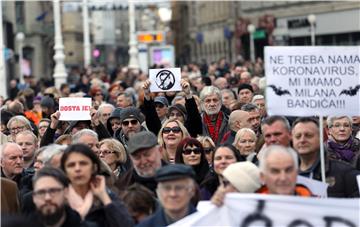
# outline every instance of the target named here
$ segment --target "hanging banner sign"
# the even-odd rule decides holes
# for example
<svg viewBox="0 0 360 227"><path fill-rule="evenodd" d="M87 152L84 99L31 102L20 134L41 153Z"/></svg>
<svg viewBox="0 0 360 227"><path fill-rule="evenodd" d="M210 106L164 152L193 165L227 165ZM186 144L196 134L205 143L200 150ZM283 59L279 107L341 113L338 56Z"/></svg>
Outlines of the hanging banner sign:
<svg viewBox="0 0 360 227"><path fill-rule="evenodd" d="M91 98L60 98L59 101L60 120L65 121L86 120L91 120L90 111L92 105Z"/></svg>
<svg viewBox="0 0 360 227"><path fill-rule="evenodd" d="M317 47L301 46L292 47L265 47L265 70L267 87L266 88L266 96L268 112L271 115L304 116L318 116L341 115L360 116L360 46L321 46Z"/></svg>
<svg viewBox="0 0 360 227"><path fill-rule="evenodd" d="M218 208L213 205L210 206L211 208L190 215L169 226L228 226L251 227L257 226L268 227L293 227L298 226L321 227L339 226L346 227L355 227L360 226L360 215L359 213L360 199L329 199L309 198L293 196L280 196L270 195L250 194L232 193L225 196L224 205Z"/></svg>

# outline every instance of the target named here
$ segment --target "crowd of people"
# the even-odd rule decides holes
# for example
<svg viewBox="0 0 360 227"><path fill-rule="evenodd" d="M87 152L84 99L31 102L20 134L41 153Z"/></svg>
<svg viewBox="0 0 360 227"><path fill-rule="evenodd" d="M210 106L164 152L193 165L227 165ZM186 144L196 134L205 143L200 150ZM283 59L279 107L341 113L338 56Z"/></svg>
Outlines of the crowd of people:
<svg viewBox="0 0 360 227"><path fill-rule="evenodd" d="M2 221L10 226L25 224L29 226L167 226L194 212L199 201L209 200L217 206L222 206L226 194L232 192L269 194L312 197L317 196L306 186L297 182L298 175L321 181L320 146L321 139L325 147L325 172L328 197L349 198L360 196L355 177L360 174L360 116L327 116L324 128L320 128L317 116L307 117L268 116L266 108L266 99L264 93L266 86L262 60L258 59L255 63L241 61L231 64L222 59L207 65L188 64L181 68L181 92L150 92L151 82L146 73L122 67L111 73L100 67L87 69L80 73L75 71L69 77L69 81L58 89L36 81L32 76L25 77L25 84L19 84L16 80L10 81L9 99L1 98L1 209ZM91 121L60 121L59 99L66 97L92 97ZM324 138L320 138L320 130L324 130Z"/></svg>

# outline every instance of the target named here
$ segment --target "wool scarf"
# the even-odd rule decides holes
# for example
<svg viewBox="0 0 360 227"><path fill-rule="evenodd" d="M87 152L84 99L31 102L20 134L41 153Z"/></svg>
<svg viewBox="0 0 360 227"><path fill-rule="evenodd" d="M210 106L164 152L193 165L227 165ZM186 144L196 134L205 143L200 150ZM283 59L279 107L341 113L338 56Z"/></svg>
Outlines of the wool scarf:
<svg viewBox="0 0 360 227"><path fill-rule="evenodd" d="M351 136L348 141L344 144L339 144L332 140L328 140L328 144L331 149L334 150L337 156L338 157L345 161L350 162L353 158L355 154L351 149L353 143L353 139Z"/></svg>
<svg viewBox="0 0 360 227"><path fill-rule="evenodd" d="M83 220L84 220L90 209L93 204L93 194L91 190L87 193L84 199L78 194L77 193L71 185L69 185L69 191L67 199L69 204L72 209L78 212L82 219Z"/></svg>
<svg viewBox="0 0 360 227"><path fill-rule="evenodd" d="M210 115L209 117L206 113L204 116L204 122L206 125L208 129L210 136L215 143L217 142L219 135L219 133L223 118L223 113L221 112L219 112L215 123L214 125L211 121Z"/></svg>

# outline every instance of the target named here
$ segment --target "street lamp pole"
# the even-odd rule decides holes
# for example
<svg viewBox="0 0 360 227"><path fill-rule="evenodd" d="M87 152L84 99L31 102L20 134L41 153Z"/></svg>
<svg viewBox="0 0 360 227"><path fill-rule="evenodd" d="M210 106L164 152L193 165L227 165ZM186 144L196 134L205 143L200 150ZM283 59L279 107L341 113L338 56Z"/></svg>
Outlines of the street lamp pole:
<svg viewBox="0 0 360 227"><path fill-rule="evenodd" d="M19 74L20 84L24 84L24 78L22 66L23 64L23 44L25 37L24 33L22 32L20 32L16 34L16 39L18 43L18 47L19 61Z"/></svg>
<svg viewBox="0 0 360 227"><path fill-rule="evenodd" d="M311 45L314 46L316 45L315 36L315 32L316 16L313 14L309 14L307 18L310 24L311 38Z"/></svg>
<svg viewBox="0 0 360 227"><path fill-rule="evenodd" d="M255 52L254 39L253 34L255 30L255 26L253 24L249 24L247 27L247 29L250 35L250 58L253 63L255 62Z"/></svg>
<svg viewBox="0 0 360 227"><path fill-rule="evenodd" d="M55 43L54 48L55 52L54 59L56 63L53 76L55 80L55 87L59 89L61 85L61 84L66 83L67 79L67 74L64 63L65 56L64 53L64 47L62 38L61 27L60 3L60 1L58 0L53 0L54 21L55 25Z"/></svg>
<svg viewBox="0 0 360 227"><path fill-rule="evenodd" d="M138 53L136 37L135 30L136 30L135 25L135 9L134 2L131 0L128 1L129 6L128 10L129 24L129 54L130 58L128 67L132 69L137 69L139 68L138 57Z"/></svg>
<svg viewBox="0 0 360 227"><path fill-rule="evenodd" d="M91 50L90 41L89 22L88 1L89 0L83 0L82 10L83 16L83 29L84 29L83 33L84 51L84 68L88 67L90 65L91 61Z"/></svg>
<svg viewBox="0 0 360 227"><path fill-rule="evenodd" d="M5 62L4 58L4 54L3 54L5 50L4 45L3 34L3 30L2 11L2 1L0 1L0 54L0 81L2 81L0 84L0 95L4 97L6 100L7 96L7 83L4 81L7 81L6 78Z"/></svg>

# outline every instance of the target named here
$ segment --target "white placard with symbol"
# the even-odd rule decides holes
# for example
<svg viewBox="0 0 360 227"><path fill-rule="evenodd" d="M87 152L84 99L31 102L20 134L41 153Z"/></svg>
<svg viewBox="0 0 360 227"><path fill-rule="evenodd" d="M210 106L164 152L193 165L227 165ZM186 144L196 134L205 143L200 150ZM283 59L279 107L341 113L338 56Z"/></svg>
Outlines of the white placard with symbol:
<svg viewBox="0 0 360 227"><path fill-rule="evenodd" d="M149 78L151 82L150 89L151 92L160 92L177 91L181 91L182 89L180 84L181 78L181 72L180 68L164 68L162 69L150 69L149 72Z"/></svg>

